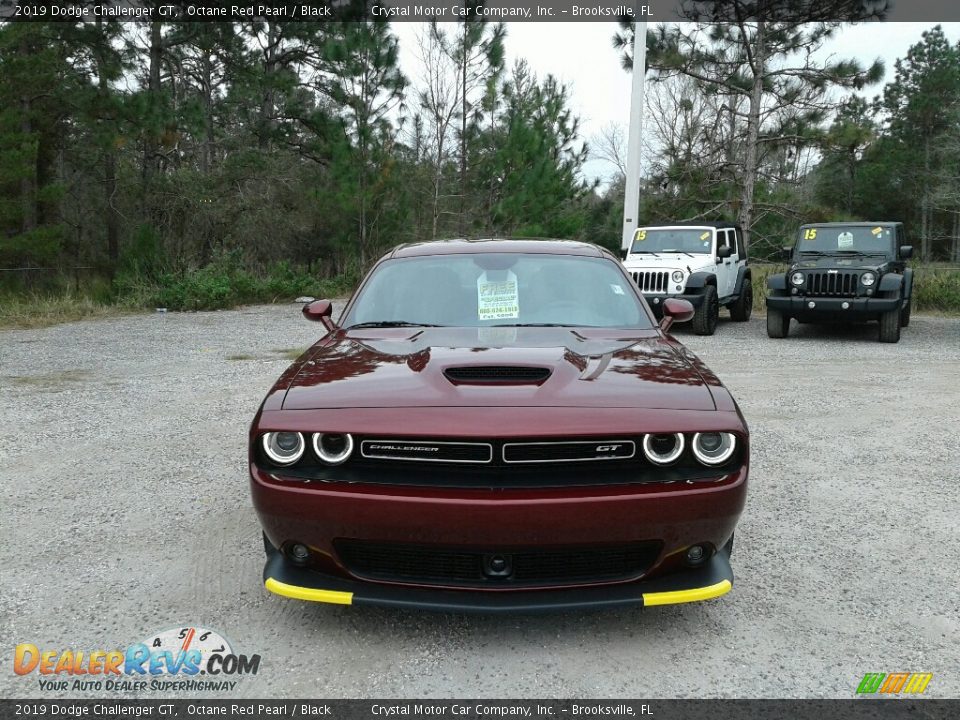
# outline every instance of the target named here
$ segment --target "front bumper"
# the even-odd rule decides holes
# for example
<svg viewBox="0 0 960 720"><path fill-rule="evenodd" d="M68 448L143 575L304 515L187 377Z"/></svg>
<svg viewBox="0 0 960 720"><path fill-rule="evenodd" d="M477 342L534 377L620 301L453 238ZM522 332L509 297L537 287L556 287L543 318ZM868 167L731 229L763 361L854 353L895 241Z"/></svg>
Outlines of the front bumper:
<svg viewBox="0 0 960 720"><path fill-rule="evenodd" d="M660 578L628 583L587 588L498 592L413 588L349 580L294 566L278 551L270 552L263 574L266 589L278 595L295 599L333 604L405 608L450 612L506 613L616 608L627 606L654 606L701 601L722 596L732 589L733 576L727 552L721 549L702 567Z"/></svg>
<svg viewBox="0 0 960 720"><path fill-rule="evenodd" d="M703 294L678 294L642 293L648 304L658 318L662 316L662 310L664 301L669 298L685 300L691 303L694 308L699 308L703 300Z"/></svg>
<svg viewBox="0 0 960 720"><path fill-rule="evenodd" d="M767 296L766 306L793 317L816 316L831 316L835 319L841 319L845 316L862 316L875 317L879 314L901 308L901 298L827 297L812 297L792 296ZM810 302L814 302L814 308L809 307Z"/></svg>

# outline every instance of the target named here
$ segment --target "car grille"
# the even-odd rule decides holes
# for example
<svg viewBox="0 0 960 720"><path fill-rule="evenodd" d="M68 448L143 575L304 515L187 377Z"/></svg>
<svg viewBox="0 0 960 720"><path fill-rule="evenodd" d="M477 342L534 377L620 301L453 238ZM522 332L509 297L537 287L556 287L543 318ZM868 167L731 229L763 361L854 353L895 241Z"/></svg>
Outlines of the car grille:
<svg viewBox="0 0 960 720"><path fill-rule="evenodd" d="M634 281L642 292L659 293L667 293L669 278L669 273L664 271L637 271L631 273Z"/></svg>
<svg viewBox="0 0 960 720"><path fill-rule="evenodd" d="M603 441L547 442L505 443L503 447L502 459L507 464L522 463L573 462L625 459L633 458L635 451L635 442L628 440Z"/></svg>
<svg viewBox="0 0 960 720"><path fill-rule="evenodd" d="M467 366L446 368L443 373L451 382L460 383L538 383L545 381L551 375L551 369L542 367L512 366Z"/></svg>
<svg viewBox="0 0 960 720"><path fill-rule="evenodd" d="M819 271L811 272L807 271L806 275L805 294L811 296L843 296L852 297L856 295L859 283L859 273L853 272L833 272Z"/></svg>
<svg viewBox="0 0 960 720"><path fill-rule="evenodd" d="M400 461L470 464L514 465L536 463L560 463L623 460L630 460L636 456L636 441L618 438L608 439L501 442L492 443L463 440L436 440L429 438L368 438L360 442L360 454L363 459L377 461Z"/></svg>
<svg viewBox="0 0 960 720"><path fill-rule="evenodd" d="M556 585L632 579L646 572L660 554L660 543L652 542L613 546L576 547L544 550L530 549L464 549L340 539L335 542L335 547L342 562L352 574L372 579L471 586L484 585ZM506 560L510 569L508 575L494 576L488 574L490 559L498 556Z"/></svg>
<svg viewBox="0 0 960 720"><path fill-rule="evenodd" d="M489 443L467 442L456 442L425 440L376 439L361 441L361 454L363 458L425 462L478 463L490 463L493 458L493 446Z"/></svg>

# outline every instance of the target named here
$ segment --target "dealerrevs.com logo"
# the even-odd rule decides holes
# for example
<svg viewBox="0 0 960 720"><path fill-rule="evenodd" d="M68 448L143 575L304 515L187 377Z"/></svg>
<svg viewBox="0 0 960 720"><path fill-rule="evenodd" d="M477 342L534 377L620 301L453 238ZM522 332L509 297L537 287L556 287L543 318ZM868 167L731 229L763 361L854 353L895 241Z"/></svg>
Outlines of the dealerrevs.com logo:
<svg viewBox="0 0 960 720"><path fill-rule="evenodd" d="M31 643L19 643L14 650L14 672L21 676L38 675L39 689L46 691L107 691L111 692L174 691L232 691L239 682L234 677L257 674L261 658L259 654L248 655L235 653L231 644L219 632L194 626L170 629L154 634L121 650L86 650L41 648Z"/></svg>

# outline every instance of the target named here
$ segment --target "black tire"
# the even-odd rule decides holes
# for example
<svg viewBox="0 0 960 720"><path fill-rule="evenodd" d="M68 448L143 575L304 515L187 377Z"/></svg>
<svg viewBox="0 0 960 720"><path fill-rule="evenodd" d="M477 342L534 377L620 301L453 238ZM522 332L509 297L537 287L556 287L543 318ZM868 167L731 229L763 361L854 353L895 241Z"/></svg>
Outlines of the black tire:
<svg viewBox="0 0 960 720"><path fill-rule="evenodd" d="M907 298L900 313L900 323L901 327L908 327L910 323L912 307L912 298Z"/></svg>
<svg viewBox="0 0 960 720"><path fill-rule="evenodd" d="M901 309L895 309L881 314L879 320L879 333L878 338L879 342L890 343L896 343L900 341L901 318Z"/></svg>
<svg viewBox="0 0 960 720"><path fill-rule="evenodd" d="M719 304L716 286L708 285L704 288L703 300L700 306L696 311L692 323L694 331L697 335L713 335L717 326L719 315Z"/></svg>
<svg viewBox="0 0 960 720"><path fill-rule="evenodd" d="M730 305L730 315L732 320L736 322L745 322L749 320L752 314L753 300L752 284L750 278L744 278L740 295L734 303Z"/></svg>
<svg viewBox="0 0 960 720"><path fill-rule="evenodd" d="M777 339L786 338L789 332L790 317L777 310L767 307L767 331L768 337Z"/></svg>
<svg viewBox="0 0 960 720"><path fill-rule="evenodd" d="M723 550L727 551L728 557L732 556L733 549L734 545L734 539L735 535L732 534L729 540L724 546Z"/></svg>

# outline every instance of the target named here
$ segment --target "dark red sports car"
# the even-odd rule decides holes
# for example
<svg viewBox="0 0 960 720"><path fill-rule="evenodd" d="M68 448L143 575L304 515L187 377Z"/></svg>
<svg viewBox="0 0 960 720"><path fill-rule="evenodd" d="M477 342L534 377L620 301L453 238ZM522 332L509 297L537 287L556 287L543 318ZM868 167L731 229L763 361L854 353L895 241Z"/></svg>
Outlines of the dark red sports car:
<svg viewBox="0 0 960 720"><path fill-rule="evenodd" d="M253 501L263 527L267 557L263 580L268 590L287 597L333 603L492 611L682 603L721 596L733 586L730 559L735 526L745 502L749 453L748 429L736 403L714 373L666 331L672 321L689 320L693 309L683 300L668 300L659 326L615 256L591 244L562 241L487 240L437 242L399 246L378 261L334 324L329 301L312 302L302 311L328 331L275 382L251 425L249 461Z"/></svg>

